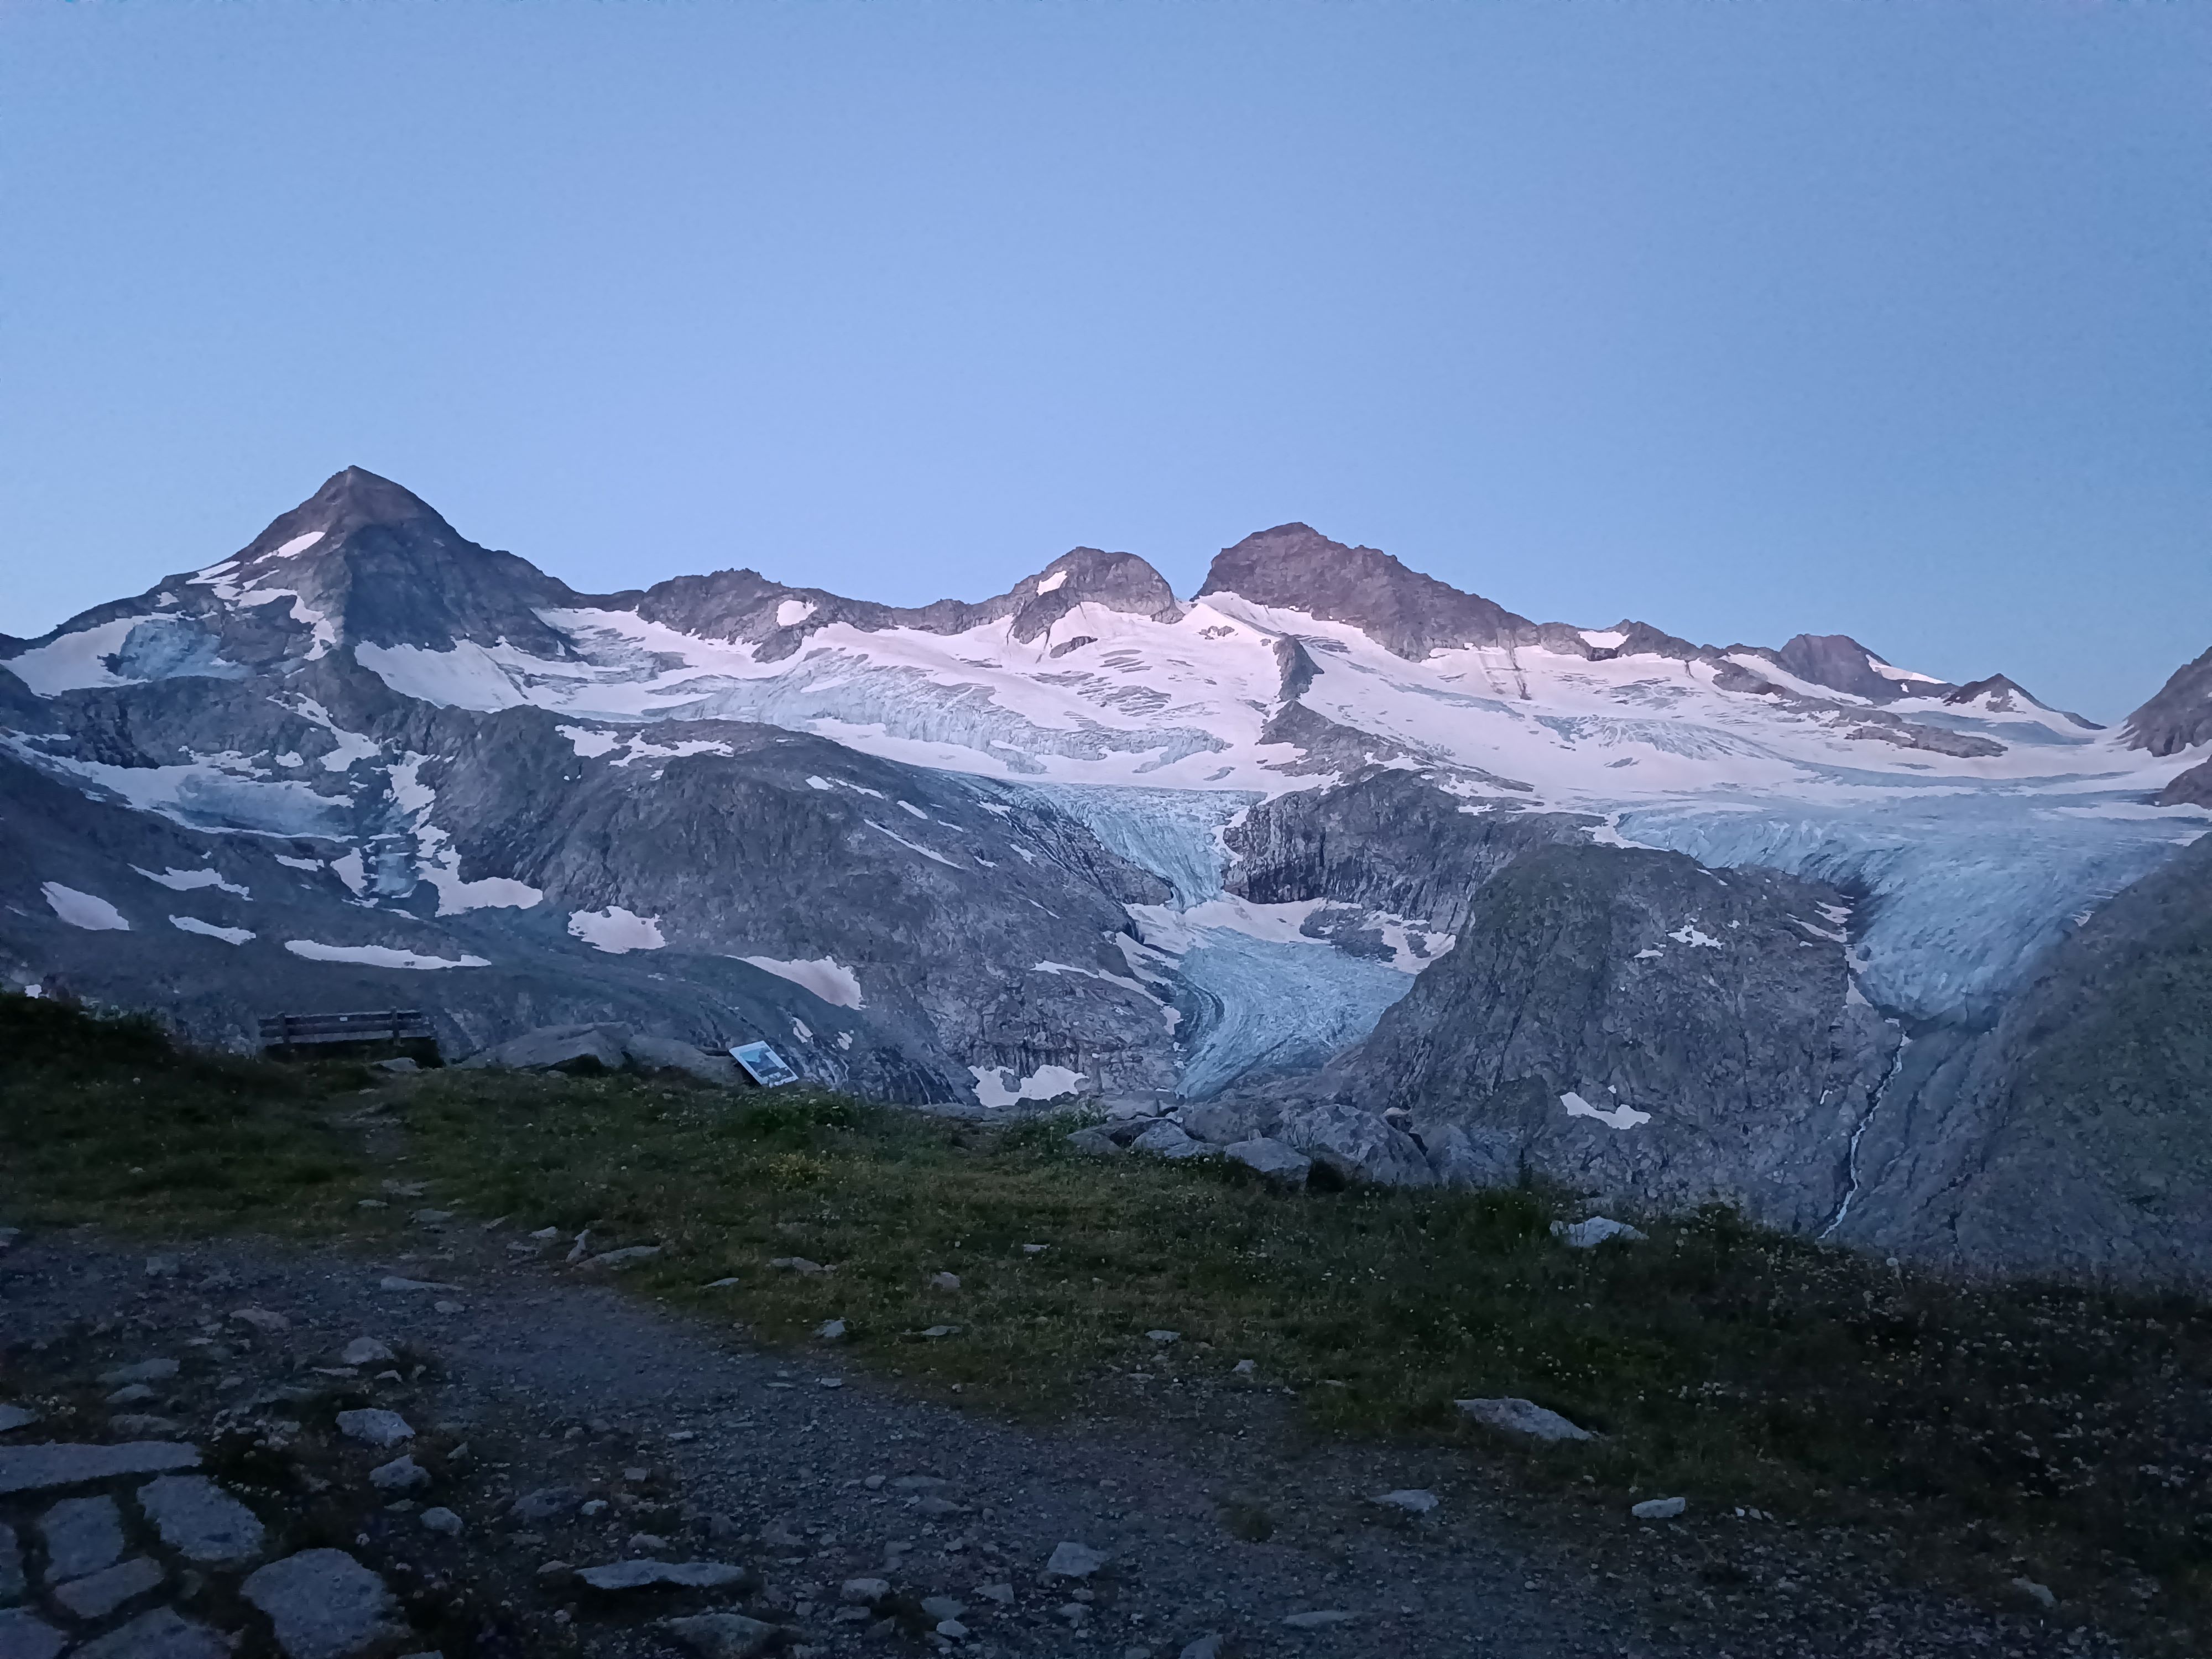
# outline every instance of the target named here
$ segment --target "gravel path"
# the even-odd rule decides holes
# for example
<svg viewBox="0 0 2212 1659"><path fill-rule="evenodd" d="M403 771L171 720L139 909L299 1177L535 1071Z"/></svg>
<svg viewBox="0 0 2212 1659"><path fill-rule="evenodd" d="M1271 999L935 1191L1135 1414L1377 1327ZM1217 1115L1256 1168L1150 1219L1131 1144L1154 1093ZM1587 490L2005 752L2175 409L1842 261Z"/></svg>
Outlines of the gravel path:
<svg viewBox="0 0 2212 1659"><path fill-rule="evenodd" d="M96 1619L68 1619L33 1542L25 1607L74 1638L103 1632L159 1605L240 1638L238 1654L649 1655L784 1650L820 1656L959 1650L982 1655L1197 1656L1215 1635L1222 1653L1354 1659L1406 1655L1599 1656L2086 1654L2115 1650L2027 1611L2002 1613L1895 1587L1877 1542L1697 1512L1666 1523L1517 1499L1462 1450L1314 1443L1298 1432L1284 1395L1261 1380L1176 1391L1128 1413L1032 1431L919 1401L842 1364L834 1342L794 1357L752 1351L739 1331L665 1311L497 1233L456 1220L401 1255L374 1259L252 1242L191 1247L155 1259L88 1232L24 1238L0 1257L0 1399L36 1409L40 1420L0 1434L0 1460L27 1442L188 1442L269 1533L252 1561L195 1565L151 1538L164 1586ZM239 1574L306 1550L361 1563L394 1593L396 1625L352 1647L279 1644L283 1626L238 1587ZM719 1587L594 1590L579 1571L629 1560L722 1564L744 1571ZM0 1495L0 1521L34 1541L52 1492ZM348 1435L360 1409L395 1412L412 1435L378 1448ZM114 1368L167 1358L179 1366L111 1405ZM1102 1560L1079 1577L1047 1570L1060 1545L1077 1544ZM140 1477L69 1488L71 1498L110 1491L131 1510ZM1373 1500L1405 1489L1434 1495L1426 1514ZM671 1631L667 1618L720 1610L741 1619ZM365 1337L390 1351L348 1365L343 1350ZM424 1474L408 1474L369 1479L404 1454Z"/></svg>

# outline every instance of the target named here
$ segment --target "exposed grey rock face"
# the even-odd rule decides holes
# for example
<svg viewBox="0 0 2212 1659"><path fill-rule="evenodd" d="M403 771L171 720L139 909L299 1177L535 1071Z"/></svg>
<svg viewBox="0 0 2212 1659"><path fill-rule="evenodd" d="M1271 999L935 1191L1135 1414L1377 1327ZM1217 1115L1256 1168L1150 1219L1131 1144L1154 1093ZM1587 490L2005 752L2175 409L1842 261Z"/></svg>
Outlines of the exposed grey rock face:
<svg viewBox="0 0 2212 1659"><path fill-rule="evenodd" d="M1322 620L1350 623L1400 656L1416 659L1437 648L1455 646L1535 644L1539 637L1536 625L1479 596L1466 593L1407 568L1395 557L1375 549L1335 543L1304 524L1292 522L1253 534L1216 556L1199 597L1230 593L1257 605L1301 610Z"/></svg>
<svg viewBox="0 0 2212 1659"><path fill-rule="evenodd" d="M2156 805L2212 806L2212 760L2207 760L2177 775L2156 797Z"/></svg>
<svg viewBox="0 0 2212 1659"><path fill-rule="evenodd" d="M27 1583L21 1542L14 1528L0 1522L0 1606L9 1605L21 1598Z"/></svg>
<svg viewBox="0 0 2212 1659"><path fill-rule="evenodd" d="M2212 837L2206 837L2118 896L2042 959L2027 988L1986 1036L1934 1033L1911 1045L1857 1152L1861 1189L1836 1237L1960 1262L2027 1272L2200 1281L2212 1273L2212 1139L2207 1136L2206 1102L2212 1099L2212 1041L2201 1012L2212 1002Z"/></svg>
<svg viewBox="0 0 2212 1659"><path fill-rule="evenodd" d="M1798 635L1772 654L1777 663L1799 678L1876 702L1893 701L1907 693L1908 684L1878 672L1872 664L1880 659L1850 636ZM1909 688L1920 695L1940 695L1954 690L1950 684L1922 682Z"/></svg>
<svg viewBox="0 0 2212 1659"><path fill-rule="evenodd" d="M2175 672L2159 692L2130 715L2122 730L2127 744L2160 756L2170 755L2212 738L2212 648Z"/></svg>
<svg viewBox="0 0 2212 1659"><path fill-rule="evenodd" d="M1339 1102L1329 1102L1285 1114L1274 1131L1275 1138L1333 1170L1344 1180L1390 1186L1422 1187L1435 1184L1436 1176L1421 1147L1412 1138L1373 1114Z"/></svg>
<svg viewBox="0 0 2212 1659"><path fill-rule="evenodd" d="M1724 1197L1782 1226L1817 1229L1834 1215L1847 1187L1846 1146L1884 1077L1899 1036L1854 993L1844 949L1820 911L1841 895L1765 871L1739 869L1718 875L1676 854L1554 844L1528 853L1479 889L1454 948L1324 1079L1340 1100L1372 1110L1405 1105L1424 1126L1460 1124L1470 1135L1443 1158L1470 1173L1511 1145L1518 1166L1583 1188L1669 1205Z"/></svg>
<svg viewBox="0 0 2212 1659"><path fill-rule="evenodd" d="M325 1548L304 1551L259 1568L245 1580L240 1593L270 1619L284 1659L349 1659L380 1644L398 1641L406 1633L398 1601L381 1579L344 1551Z"/></svg>

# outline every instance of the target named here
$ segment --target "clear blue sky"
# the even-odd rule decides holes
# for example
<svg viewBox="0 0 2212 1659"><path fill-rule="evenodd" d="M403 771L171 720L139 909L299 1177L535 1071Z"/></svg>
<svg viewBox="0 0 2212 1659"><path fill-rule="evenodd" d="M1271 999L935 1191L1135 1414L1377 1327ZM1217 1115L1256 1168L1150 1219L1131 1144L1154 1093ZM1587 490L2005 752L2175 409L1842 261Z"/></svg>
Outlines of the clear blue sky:
<svg viewBox="0 0 2212 1659"><path fill-rule="evenodd" d="M1139 551L1188 592L1214 550L1254 529L1300 518L1540 617L1601 625L1626 614L1717 642L1844 630L1911 665L1958 679L1999 670L2100 719L2121 714L2212 640L2212 6L2066 3L1206 4L82 3L0 0L0 629L22 634L233 550L343 464L406 483L469 534L592 589L729 565L896 602L992 593L1077 543Z"/></svg>

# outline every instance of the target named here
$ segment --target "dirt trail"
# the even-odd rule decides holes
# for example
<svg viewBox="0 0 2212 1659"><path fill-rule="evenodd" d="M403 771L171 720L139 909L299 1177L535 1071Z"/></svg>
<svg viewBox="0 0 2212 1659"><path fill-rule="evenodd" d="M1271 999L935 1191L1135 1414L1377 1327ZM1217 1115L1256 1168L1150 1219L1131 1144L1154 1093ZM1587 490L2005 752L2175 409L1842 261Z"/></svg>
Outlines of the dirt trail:
<svg viewBox="0 0 2212 1659"><path fill-rule="evenodd" d="M173 1271L149 1277L146 1254L82 1232L25 1239L0 1259L1 1394L38 1403L46 1424L0 1438L113 1439L116 1412L160 1413L228 1468L284 1547L337 1542L401 1590L428 1651L667 1655L660 1617L727 1607L784 1627L787 1645L821 1655L957 1647L981 1655L1100 1654L1170 1659L1210 1632L1247 1655L1718 1656L2097 1652L2039 1623L1887 1588L1873 1563L1812 1577L1831 1546L1778 1527L1698 1514L1658 1527L1614 1517L1581 1549L1530 1523L1480 1467L1455 1449L1315 1444L1296 1431L1282 1395L1264 1385L1182 1391L1130 1416L1031 1431L911 1399L844 1364L832 1342L790 1358L750 1350L740 1334L662 1310L543 1255L511 1251L516 1233L459 1222L385 1260L242 1242L181 1249ZM395 1511L366 1474L396 1453L352 1446L329 1431L337 1408L368 1403L400 1412L434 1481L416 1497L461 1516L458 1539L424 1532L415 1498ZM751 1590L586 1592L565 1570L638 1557L740 1563L760 1575ZM109 1407L94 1376L110 1367L166 1355L184 1362L149 1401ZM1081 1580L1044 1571L1063 1540L1103 1553L1106 1565ZM340 1351L366 1335L394 1349L394 1367L343 1367ZM1372 1500L1408 1487L1434 1493L1437 1507L1419 1516ZM891 1593L875 1606L841 1599L849 1578L882 1578ZM516 1519L516 1498L568 1487L544 1519ZM228 1611L248 1653L274 1651L249 1614ZM936 1634L939 1596L958 1604L955 1638ZM1307 1613L1351 1615L1303 1631L1284 1620ZM447 1288L380 1289L394 1277Z"/></svg>

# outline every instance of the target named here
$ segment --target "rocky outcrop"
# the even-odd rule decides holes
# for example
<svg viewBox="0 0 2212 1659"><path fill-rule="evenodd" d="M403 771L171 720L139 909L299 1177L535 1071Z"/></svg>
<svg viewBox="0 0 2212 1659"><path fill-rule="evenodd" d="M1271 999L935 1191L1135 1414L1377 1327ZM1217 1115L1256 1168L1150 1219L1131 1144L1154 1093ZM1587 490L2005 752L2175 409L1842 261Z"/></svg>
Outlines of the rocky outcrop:
<svg viewBox="0 0 2212 1659"><path fill-rule="evenodd" d="M1960 1263L2034 1273L2204 1282L2212 1279L2212 1047L2202 1012L2212 1000L2212 836L2115 897L2043 957L2027 987L1989 1034L1932 1033L1913 1045L1857 1152L1863 1189L1837 1236Z"/></svg>
<svg viewBox="0 0 2212 1659"><path fill-rule="evenodd" d="M2171 755L2212 739L2212 650L2209 650L2173 673L2157 693L2130 715L2123 729L2123 739L2132 747L2144 749L2157 756Z"/></svg>
<svg viewBox="0 0 2212 1659"><path fill-rule="evenodd" d="M1324 1078L1336 1099L1374 1111L1401 1107L1455 1180L1527 1171L1593 1192L1667 1205L1724 1198L1777 1224L1816 1230L1834 1214L1847 1191L1849 1137L1869 1112L1899 1035L1855 994L1844 946L1826 914L1843 896L1769 871L1709 871L1678 854L1558 844L1528 852L1480 888L1459 930L1459 942Z"/></svg>
<svg viewBox="0 0 2212 1659"><path fill-rule="evenodd" d="M2179 774L2165 786L2154 799L2158 805L2191 805L2212 807L2212 760L2206 760Z"/></svg>
<svg viewBox="0 0 2212 1659"><path fill-rule="evenodd" d="M1340 544L1302 523L1290 523L1251 535L1217 556L1198 596L1233 595L1254 605L1301 611L1321 620L1350 623L1399 656L1417 659L1440 647L1533 644L1540 639L1537 625L1489 601L1412 570L1395 557L1373 548Z"/></svg>

